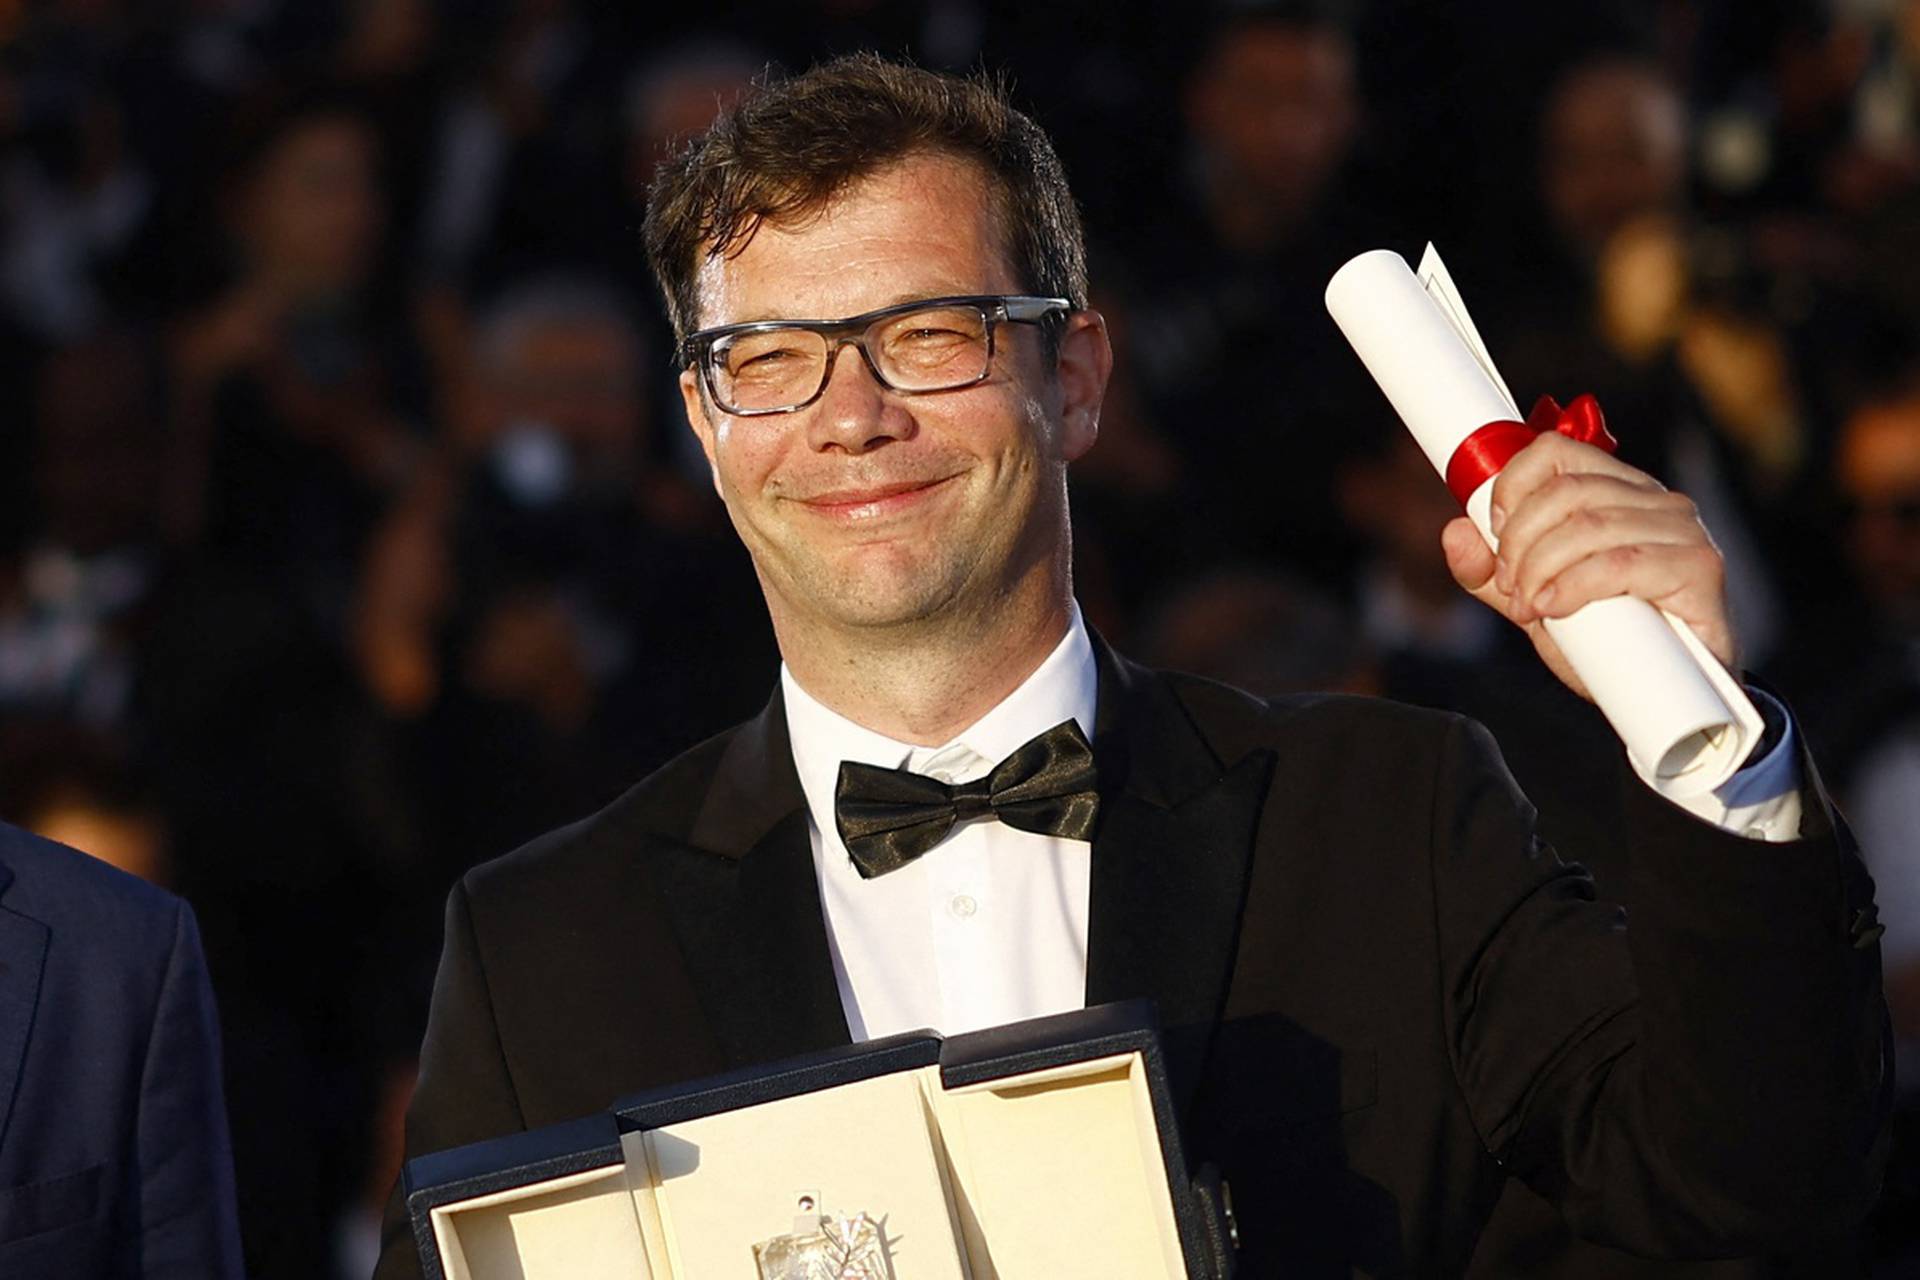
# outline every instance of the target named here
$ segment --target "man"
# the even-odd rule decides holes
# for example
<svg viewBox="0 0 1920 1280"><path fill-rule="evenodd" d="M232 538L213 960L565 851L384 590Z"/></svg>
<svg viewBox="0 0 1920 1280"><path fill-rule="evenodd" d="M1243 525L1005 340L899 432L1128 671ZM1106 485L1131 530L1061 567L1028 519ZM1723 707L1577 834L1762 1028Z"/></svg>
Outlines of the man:
<svg viewBox="0 0 1920 1280"><path fill-rule="evenodd" d="M241 1275L231 1156L220 1076L217 1022L193 913L181 900L75 851L0 824L0 1274L12 1280L220 1280Z"/></svg>
<svg viewBox="0 0 1920 1280"><path fill-rule="evenodd" d="M759 576L786 665L766 712L673 762L606 810L469 874L454 892L408 1140L414 1154L600 1110L617 1094L918 1026L950 1032L1131 996L1158 1001L1191 1153L1220 1164L1235 1191L1247 1271L1461 1272L1506 1176L1544 1187L1580 1232L1651 1253L1749 1248L1857 1217L1869 1197L1886 1084L1869 892L1804 761L1776 750L1710 816L1777 831L1778 845L1717 829L1648 792L1626 798L1635 853L1634 930L1530 837L1530 817L1484 734L1466 721L1355 698L1260 701L1217 684L1138 669L1089 636L1071 600L1065 468L1092 445L1110 357L1102 318L1088 309L1074 206L1046 138L989 88L862 58L837 61L746 100L662 174L647 237L682 344L687 413ZM1682 500L1606 456L1555 437L1517 458L1498 492L1507 541L1499 563L1463 522L1446 531L1455 576L1538 637L1539 618L1622 590L1662 602L1732 660L1712 546ZM872 789L921 787L863 763L955 780L955 816L997 804L1003 822L966 819L930 843L890 824ZM1098 813L1072 780L1052 793L1057 821L1030 831L1009 771L1074 778L1076 730L1091 738ZM395 1205L380 1276L413 1275L413 1245Z"/></svg>

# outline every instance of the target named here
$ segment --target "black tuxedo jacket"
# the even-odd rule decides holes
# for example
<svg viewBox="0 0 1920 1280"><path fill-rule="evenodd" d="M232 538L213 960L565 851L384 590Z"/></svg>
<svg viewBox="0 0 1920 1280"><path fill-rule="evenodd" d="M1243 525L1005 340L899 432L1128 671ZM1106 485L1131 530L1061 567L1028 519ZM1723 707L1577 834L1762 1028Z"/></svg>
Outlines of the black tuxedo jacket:
<svg viewBox="0 0 1920 1280"><path fill-rule="evenodd" d="M1373 700L1318 696L1267 702L1194 678L1146 671L1101 649L1095 751L1103 801L1092 856L1087 1002L1151 996L1161 1009L1190 1158L1218 1163L1234 1190L1247 1275L1461 1274L1507 1176L1547 1194L1580 1235L1649 1254L1714 1256L1782 1246L1864 1215L1875 1187L1890 1082L1869 883L1808 770L1805 839L1773 845L1731 837L1637 788L1625 800L1633 843L1632 922L1531 836L1532 816L1484 731L1464 719ZM625 1093L847 1042L810 855L805 808L778 695L760 717L681 756L602 812L470 872L454 890L407 1140L411 1155L597 1112ZM418 1274L397 1196L378 1277Z"/></svg>

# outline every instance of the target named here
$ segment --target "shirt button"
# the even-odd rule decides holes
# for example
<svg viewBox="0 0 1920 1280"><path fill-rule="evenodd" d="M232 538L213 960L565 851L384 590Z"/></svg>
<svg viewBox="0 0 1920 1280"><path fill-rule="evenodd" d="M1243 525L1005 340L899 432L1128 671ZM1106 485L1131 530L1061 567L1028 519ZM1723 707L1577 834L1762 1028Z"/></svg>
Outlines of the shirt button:
<svg viewBox="0 0 1920 1280"><path fill-rule="evenodd" d="M978 909L978 903L972 896L961 894L950 899L949 908L952 915L960 919L966 919L975 915Z"/></svg>

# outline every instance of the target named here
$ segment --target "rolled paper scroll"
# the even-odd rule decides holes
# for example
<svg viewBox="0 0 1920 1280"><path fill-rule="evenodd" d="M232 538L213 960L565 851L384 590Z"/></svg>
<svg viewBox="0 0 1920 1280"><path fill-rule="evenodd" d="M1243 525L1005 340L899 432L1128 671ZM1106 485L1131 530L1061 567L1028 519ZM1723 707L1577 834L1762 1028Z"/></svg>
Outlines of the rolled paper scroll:
<svg viewBox="0 0 1920 1280"><path fill-rule="evenodd" d="M1545 626L1623 743L1634 770L1653 788L1674 799L1699 795L1718 787L1739 769L1765 730L1762 718L1740 685L1683 622L1637 598L1622 596L1592 602L1564 619L1545 619ZM1334 319L1438 473L1445 478L1460 446L1491 422L1519 422L1522 416L1494 366L1436 252L1429 245L1418 276L1393 251L1375 250L1348 261L1330 280L1325 301ZM1499 547L1490 525L1492 477L1465 498L1465 510L1490 547Z"/></svg>

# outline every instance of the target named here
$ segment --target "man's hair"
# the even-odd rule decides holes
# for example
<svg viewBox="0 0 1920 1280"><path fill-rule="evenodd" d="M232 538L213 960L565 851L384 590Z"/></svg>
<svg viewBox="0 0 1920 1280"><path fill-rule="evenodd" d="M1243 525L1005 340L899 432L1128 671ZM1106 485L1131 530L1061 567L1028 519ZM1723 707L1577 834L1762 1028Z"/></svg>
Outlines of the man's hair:
<svg viewBox="0 0 1920 1280"><path fill-rule="evenodd" d="M1061 164L1043 130L1010 104L1006 85L985 75L962 77L932 72L863 53L836 58L796 77L759 86L659 170L650 191L643 235L649 260L664 295L676 340L697 328L697 276L701 257L739 252L762 222L788 223L815 215L850 185L915 154L945 154L975 161L987 175L1005 250L1021 288L1035 294L1067 297L1075 307L1086 307L1086 267L1080 219Z"/></svg>

